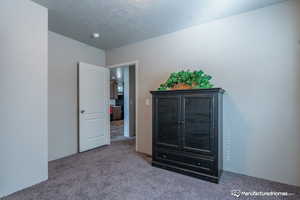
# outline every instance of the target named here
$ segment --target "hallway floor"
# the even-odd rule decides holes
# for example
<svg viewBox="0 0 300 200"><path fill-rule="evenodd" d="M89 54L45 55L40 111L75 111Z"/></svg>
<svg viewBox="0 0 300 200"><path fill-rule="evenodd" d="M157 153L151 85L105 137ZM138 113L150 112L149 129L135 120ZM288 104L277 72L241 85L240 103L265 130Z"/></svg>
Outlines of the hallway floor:
<svg viewBox="0 0 300 200"><path fill-rule="evenodd" d="M111 140L114 141L126 139L128 139L128 138L124 136L124 122L123 120L119 120L117 121L111 121L110 128Z"/></svg>

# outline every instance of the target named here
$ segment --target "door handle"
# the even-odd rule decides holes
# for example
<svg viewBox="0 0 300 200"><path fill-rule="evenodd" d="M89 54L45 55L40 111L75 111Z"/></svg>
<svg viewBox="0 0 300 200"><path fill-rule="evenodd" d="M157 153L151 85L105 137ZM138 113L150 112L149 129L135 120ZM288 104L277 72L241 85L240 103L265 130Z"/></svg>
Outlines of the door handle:
<svg viewBox="0 0 300 200"><path fill-rule="evenodd" d="M85 110L81 110L80 113L83 114L85 113Z"/></svg>
<svg viewBox="0 0 300 200"><path fill-rule="evenodd" d="M164 159L168 158L167 157L167 155L163 154L162 157Z"/></svg>

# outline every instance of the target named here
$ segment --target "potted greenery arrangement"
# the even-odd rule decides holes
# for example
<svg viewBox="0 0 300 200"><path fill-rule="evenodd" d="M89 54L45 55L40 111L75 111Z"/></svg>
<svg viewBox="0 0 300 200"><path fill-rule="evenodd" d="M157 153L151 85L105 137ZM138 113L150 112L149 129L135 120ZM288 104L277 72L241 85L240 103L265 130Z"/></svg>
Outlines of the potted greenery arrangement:
<svg viewBox="0 0 300 200"><path fill-rule="evenodd" d="M161 84L158 90L162 91L163 90L173 90L192 89L197 89L204 88L202 89L213 88L213 84L209 83L212 78L211 76L206 74L201 70L192 72L188 70L187 71L183 71L171 73L170 77L168 79L165 83Z"/></svg>

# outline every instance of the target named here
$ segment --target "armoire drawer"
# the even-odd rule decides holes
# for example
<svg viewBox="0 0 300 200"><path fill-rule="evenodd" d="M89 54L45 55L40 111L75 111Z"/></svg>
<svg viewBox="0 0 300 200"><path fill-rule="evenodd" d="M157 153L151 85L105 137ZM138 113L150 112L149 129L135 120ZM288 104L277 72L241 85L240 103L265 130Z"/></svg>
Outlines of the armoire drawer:
<svg viewBox="0 0 300 200"><path fill-rule="evenodd" d="M212 175L214 172L214 161L209 159L202 158L183 155L179 153L164 151L157 151L156 154L156 158L158 161L176 165L179 167L181 167L200 172L207 173Z"/></svg>

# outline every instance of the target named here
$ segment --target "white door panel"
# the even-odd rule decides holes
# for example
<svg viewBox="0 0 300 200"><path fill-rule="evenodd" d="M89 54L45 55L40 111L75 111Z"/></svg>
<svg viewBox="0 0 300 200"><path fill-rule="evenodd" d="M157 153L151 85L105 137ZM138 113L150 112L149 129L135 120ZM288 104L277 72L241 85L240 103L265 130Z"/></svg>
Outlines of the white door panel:
<svg viewBox="0 0 300 200"><path fill-rule="evenodd" d="M79 126L79 151L81 152L105 145L110 143L109 138L109 123L110 125L109 116L109 70L106 68L92 65L84 63L79 63Z"/></svg>

